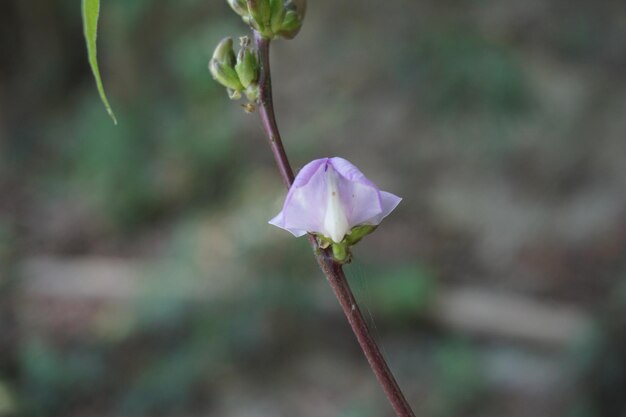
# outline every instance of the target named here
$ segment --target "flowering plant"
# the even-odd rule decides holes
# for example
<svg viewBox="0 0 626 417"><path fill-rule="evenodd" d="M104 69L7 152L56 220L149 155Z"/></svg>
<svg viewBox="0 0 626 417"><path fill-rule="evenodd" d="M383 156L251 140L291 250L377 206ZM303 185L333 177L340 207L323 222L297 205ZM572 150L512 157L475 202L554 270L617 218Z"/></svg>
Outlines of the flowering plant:
<svg viewBox="0 0 626 417"><path fill-rule="evenodd" d="M347 160L338 157L317 159L305 165L295 178L284 148L274 113L271 84L269 50L271 41L276 38L292 39L300 32L306 9L306 0L227 0L231 7L252 30L253 42L246 36L241 37L241 47L238 53L234 52L232 38L225 38L219 43L209 63L209 70L214 79L226 88L230 98L236 100L245 96L248 102L243 106L248 113L258 109L268 141L284 183L289 189L282 211L269 222L298 236L309 233L309 239L315 251L316 258L334 292L373 371L398 417L414 417L414 413L405 398L368 328L343 271L343 265L351 260L350 247L375 230L382 220L391 213L402 199L379 189ZM89 60L100 96L111 116L115 119L105 95L97 64L96 47L96 36L99 11L99 0L82 0L83 18Z"/></svg>

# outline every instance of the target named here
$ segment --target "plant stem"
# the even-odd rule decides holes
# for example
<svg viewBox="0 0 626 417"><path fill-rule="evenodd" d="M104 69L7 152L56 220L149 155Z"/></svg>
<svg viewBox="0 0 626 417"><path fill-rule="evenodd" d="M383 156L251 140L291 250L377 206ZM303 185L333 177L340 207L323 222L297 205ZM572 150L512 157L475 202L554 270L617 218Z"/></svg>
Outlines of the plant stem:
<svg viewBox="0 0 626 417"><path fill-rule="evenodd" d="M257 48L260 66L259 85L259 111L264 129L268 137L270 146L285 186L289 189L294 179L293 171L288 160L277 125L273 104L269 55L270 40L262 37L258 32L254 31L255 44Z"/></svg>
<svg viewBox="0 0 626 417"><path fill-rule="evenodd" d="M369 330L344 273L342 265L333 260L329 249L324 250L319 247L314 236L309 235L309 240L314 249L317 261L332 289L376 377L398 417L414 417L414 413L403 394ZM269 55L270 40L255 32L254 37L260 63L259 96L259 111L264 129L268 137L270 146L284 183L288 190L293 182L294 176L284 148L275 118L272 95Z"/></svg>

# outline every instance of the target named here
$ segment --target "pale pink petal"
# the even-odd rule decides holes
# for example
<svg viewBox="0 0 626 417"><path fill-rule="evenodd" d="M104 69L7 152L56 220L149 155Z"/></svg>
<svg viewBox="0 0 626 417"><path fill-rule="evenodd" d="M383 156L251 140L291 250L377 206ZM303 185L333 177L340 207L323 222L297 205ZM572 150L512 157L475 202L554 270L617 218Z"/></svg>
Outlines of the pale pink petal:
<svg viewBox="0 0 626 417"><path fill-rule="evenodd" d="M351 228L361 224L365 221L379 215L382 211L381 203L378 189L362 182L352 182L342 177L339 184L340 197L349 223Z"/></svg>
<svg viewBox="0 0 626 417"><path fill-rule="evenodd" d="M329 159L330 162L338 173L342 176L348 180L352 182L358 182L376 188L374 184L368 179L364 175L357 167L345 159L338 157L334 157Z"/></svg>
<svg viewBox="0 0 626 417"><path fill-rule="evenodd" d="M307 184L313 175L319 170L320 166L324 165L328 162L329 158L320 158L322 159L317 159L310 162L300 169L295 178L291 188L290 187L290 192L295 188L301 187Z"/></svg>
<svg viewBox="0 0 626 417"><path fill-rule="evenodd" d="M304 235L308 232L306 230L302 230L291 228L286 226L284 221L283 212L281 211L278 215L269 221L269 224L271 224L283 229L291 233L296 237L299 237Z"/></svg>
<svg viewBox="0 0 626 417"><path fill-rule="evenodd" d="M320 231L323 227L326 188L327 189L325 177L326 160L319 160L307 165L298 175L298 181L294 183L289 192L282 211L283 221L283 228L292 231Z"/></svg>
<svg viewBox="0 0 626 417"><path fill-rule="evenodd" d="M309 204L306 200L306 193L303 194L300 188L307 186L311 179L320 168L326 164L328 158L323 158L312 161L304 166L298 173L288 193L283 206L283 210L268 223L288 231L297 237L306 234L309 229L311 216L316 217L320 217L319 213L315 213L316 204ZM289 212L289 223L285 219L285 212ZM298 227L299 224L304 227Z"/></svg>
<svg viewBox="0 0 626 417"><path fill-rule="evenodd" d="M403 199L391 193L380 191L380 197L382 208L381 212L377 215L363 222L362 224L377 225L381 223L383 219L389 215L399 204Z"/></svg>

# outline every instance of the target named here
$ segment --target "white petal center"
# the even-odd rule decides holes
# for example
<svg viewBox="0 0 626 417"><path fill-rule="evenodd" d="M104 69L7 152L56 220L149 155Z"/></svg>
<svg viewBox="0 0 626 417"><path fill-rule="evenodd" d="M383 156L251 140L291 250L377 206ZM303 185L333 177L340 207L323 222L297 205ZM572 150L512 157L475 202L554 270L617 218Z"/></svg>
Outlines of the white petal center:
<svg viewBox="0 0 626 417"><path fill-rule="evenodd" d="M327 195L327 202L324 220L325 235L330 238L335 242L339 243L350 229L345 211L340 199L337 181L337 174L329 163L326 171Z"/></svg>

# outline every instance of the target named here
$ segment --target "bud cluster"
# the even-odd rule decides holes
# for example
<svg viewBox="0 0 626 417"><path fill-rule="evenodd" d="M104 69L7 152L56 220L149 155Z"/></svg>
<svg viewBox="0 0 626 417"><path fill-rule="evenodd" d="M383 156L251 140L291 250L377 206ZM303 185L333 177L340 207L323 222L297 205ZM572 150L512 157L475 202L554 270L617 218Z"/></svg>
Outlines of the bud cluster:
<svg viewBox="0 0 626 417"><path fill-rule="evenodd" d="M243 21L249 25L264 37L270 39L279 36L289 39L293 38L297 35L301 28L306 10L306 0L228 0L229 4L234 11L242 17Z"/></svg>
<svg viewBox="0 0 626 417"><path fill-rule="evenodd" d="M214 79L227 88L228 93L230 98L235 100L241 98L243 93L252 104L258 100L258 88L259 68L258 59L255 52L250 46L250 41L248 37L241 37L241 47L237 55L235 55L232 38L224 38L217 46L209 63L209 69Z"/></svg>
<svg viewBox="0 0 626 417"><path fill-rule="evenodd" d="M241 48L236 55L233 49L233 40L225 37L217 46L209 63L209 69L214 79L221 84L226 87L230 98L236 100L245 95L249 102L242 106L249 112L254 110L259 97L259 61L256 50L251 47L249 38L245 36L241 38ZM306 9L306 0L227 0L232 9L254 30L255 34L267 39L272 39L277 36L291 39L297 35L301 28Z"/></svg>

